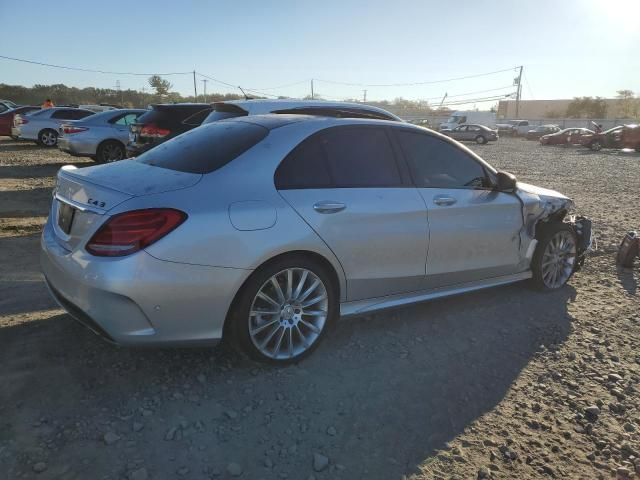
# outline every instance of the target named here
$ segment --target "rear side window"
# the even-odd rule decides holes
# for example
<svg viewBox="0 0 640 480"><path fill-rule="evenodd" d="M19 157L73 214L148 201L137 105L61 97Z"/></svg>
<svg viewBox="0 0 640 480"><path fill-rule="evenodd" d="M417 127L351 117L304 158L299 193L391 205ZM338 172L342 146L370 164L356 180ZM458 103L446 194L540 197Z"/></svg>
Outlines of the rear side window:
<svg viewBox="0 0 640 480"><path fill-rule="evenodd" d="M136 161L155 166L183 172L203 174L212 172L227 164L268 136L269 130L261 126L243 122L217 122L202 126L161 144L139 156Z"/></svg>
<svg viewBox="0 0 640 480"><path fill-rule="evenodd" d="M53 112L51 116L51 118L58 119L66 119L71 120L69 119L74 119L72 116L72 110L58 110L54 112Z"/></svg>
<svg viewBox="0 0 640 480"><path fill-rule="evenodd" d="M331 181L324 151L318 136L314 136L297 146L283 161L278 168L275 175L275 182L276 188L281 190L288 189L300 189L329 188L331 185Z"/></svg>
<svg viewBox="0 0 640 480"><path fill-rule="evenodd" d="M400 144L409 164L416 186L423 188L488 188L492 186L483 166L463 150L439 138L429 135L402 130L396 131Z"/></svg>

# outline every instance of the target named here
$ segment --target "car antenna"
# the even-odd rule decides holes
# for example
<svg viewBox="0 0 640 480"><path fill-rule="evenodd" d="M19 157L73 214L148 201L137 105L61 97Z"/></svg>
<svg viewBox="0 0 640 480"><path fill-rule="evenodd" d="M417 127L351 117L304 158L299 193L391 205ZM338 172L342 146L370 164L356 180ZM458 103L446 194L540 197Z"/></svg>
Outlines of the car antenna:
<svg viewBox="0 0 640 480"><path fill-rule="evenodd" d="M248 96L242 88L241 86L236 87L241 91L245 98L245 100L249 100L254 98Z"/></svg>

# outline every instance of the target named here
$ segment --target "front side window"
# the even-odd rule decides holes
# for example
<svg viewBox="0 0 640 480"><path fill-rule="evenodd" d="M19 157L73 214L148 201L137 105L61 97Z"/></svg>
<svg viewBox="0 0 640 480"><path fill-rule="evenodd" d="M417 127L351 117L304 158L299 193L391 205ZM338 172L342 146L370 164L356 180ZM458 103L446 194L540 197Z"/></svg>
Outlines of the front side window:
<svg viewBox="0 0 640 480"><path fill-rule="evenodd" d="M398 130L397 134L402 150L409 164L414 181L418 187L425 188L491 188L492 184L483 166L465 151L441 139L432 136L405 130Z"/></svg>

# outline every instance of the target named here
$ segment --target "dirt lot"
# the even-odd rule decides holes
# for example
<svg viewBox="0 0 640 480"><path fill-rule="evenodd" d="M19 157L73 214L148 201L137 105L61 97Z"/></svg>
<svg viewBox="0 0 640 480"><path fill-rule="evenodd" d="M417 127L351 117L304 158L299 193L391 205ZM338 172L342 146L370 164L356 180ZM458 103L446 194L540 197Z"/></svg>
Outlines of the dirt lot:
<svg viewBox="0 0 640 480"><path fill-rule="evenodd" d="M574 198L581 212L594 219L600 248L563 291L544 296L518 284L341 322L314 355L296 367L272 368L252 363L224 347L213 350L135 350L110 346L74 322L51 302L42 282L37 257L39 231L47 215L55 172L73 158L59 152L0 138L0 479L202 479L239 477L249 479L440 479L639 478L640 472L640 303L638 295L639 269L622 271L614 266L614 253L624 231L640 226L640 154L543 147L534 143L509 139L475 149L495 166L511 171L522 180L560 190Z"/></svg>

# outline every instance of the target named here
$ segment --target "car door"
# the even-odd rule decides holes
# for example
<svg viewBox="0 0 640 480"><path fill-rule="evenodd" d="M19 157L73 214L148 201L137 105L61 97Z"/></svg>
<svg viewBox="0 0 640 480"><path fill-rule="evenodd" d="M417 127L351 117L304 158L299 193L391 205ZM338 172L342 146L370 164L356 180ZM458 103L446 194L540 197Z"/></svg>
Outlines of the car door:
<svg viewBox="0 0 640 480"><path fill-rule="evenodd" d="M339 260L344 270L347 286L347 297L349 301L420 290L424 280L428 235L427 215L424 201L411 182L405 164L399 164L385 127L372 126L340 126L323 130L301 143L280 165L275 176L276 186L283 197L330 248Z"/></svg>
<svg viewBox="0 0 640 480"><path fill-rule="evenodd" d="M468 140L468 126L464 125L465 126L458 126L456 130L456 134L453 138L460 141Z"/></svg>
<svg viewBox="0 0 640 480"><path fill-rule="evenodd" d="M522 206L516 195L497 191L492 187L494 181L488 168L468 150L435 136L416 131L397 128L395 133L409 166L414 181L427 206L429 229L429 241L425 287L430 288L447 286L515 273L526 269L520 254L520 231L522 227Z"/></svg>
<svg viewBox="0 0 640 480"><path fill-rule="evenodd" d="M129 126L135 122L142 112L129 112L117 117L111 122L115 131L114 137L121 141L125 146L129 139Z"/></svg>

